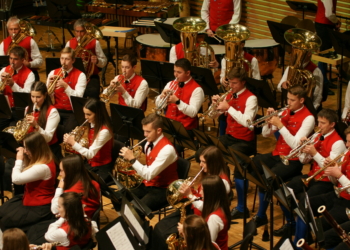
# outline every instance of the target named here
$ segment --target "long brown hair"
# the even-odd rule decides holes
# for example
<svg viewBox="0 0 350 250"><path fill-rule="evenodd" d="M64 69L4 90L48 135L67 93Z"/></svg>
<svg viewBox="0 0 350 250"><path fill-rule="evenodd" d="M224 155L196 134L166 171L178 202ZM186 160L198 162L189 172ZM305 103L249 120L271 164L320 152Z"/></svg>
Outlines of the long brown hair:
<svg viewBox="0 0 350 250"><path fill-rule="evenodd" d="M53 155L47 143L42 135L38 132L32 132L34 133L27 134L24 139L23 143L25 146L27 151L31 154L31 158L25 157L24 163L25 161L25 167L24 171L32 167L33 165L38 164L46 164L50 163L53 159Z"/></svg>
<svg viewBox="0 0 350 250"><path fill-rule="evenodd" d="M204 199L203 205L202 216L205 219L207 219L211 213L215 212L217 209L221 208L223 211L226 217L228 229L230 228L231 214L230 216L229 201L228 196L226 192L225 186L222 180L219 176L215 175L211 175L204 178L202 182L203 191Z"/></svg>
<svg viewBox="0 0 350 250"><path fill-rule="evenodd" d="M202 249L211 250L216 250L216 249L211 241L210 233L208 227L207 223L205 221L202 217L193 214L186 217L186 218L183 225L183 231L187 246L186 250L204 250Z"/></svg>
<svg viewBox="0 0 350 250"><path fill-rule="evenodd" d="M12 229L7 229L3 234L3 250L29 250L29 242L27 238L25 233L20 229L16 228L10 228Z"/></svg>
<svg viewBox="0 0 350 250"><path fill-rule="evenodd" d="M229 178L228 168L226 164L225 163L223 155L221 151L215 146L209 146L202 151L201 156L205 159L207 167L208 174L213 175L218 175L224 174Z"/></svg>

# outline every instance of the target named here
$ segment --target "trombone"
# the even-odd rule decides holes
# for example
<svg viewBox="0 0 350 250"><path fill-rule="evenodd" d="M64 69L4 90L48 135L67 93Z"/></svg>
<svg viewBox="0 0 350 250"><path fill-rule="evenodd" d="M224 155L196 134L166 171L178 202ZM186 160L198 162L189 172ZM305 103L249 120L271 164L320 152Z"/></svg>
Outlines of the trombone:
<svg viewBox="0 0 350 250"><path fill-rule="evenodd" d="M252 132L254 129L254 127L262 127L267 124L268 124L267 121L268 119L274 116L280 116L280 118L284 117L279 114L281 113L289 108L289 105L285 106L285 107L275 111L274 112L270 114L260 118L254 121L251 121L249 118L247 121L248 127Z"/></svg>
<svg viewBox="0 0 350 250"><path fill-rule="evenodd" d="M159 104L153 109L159 116L162 113L167 106L168 104L167 102L170 96L174 94L175 94L179 87L178 86L177 82L177 78L171 82L169 86L169 90L167 92L164 98L162 98L159 100Z"/></svg>

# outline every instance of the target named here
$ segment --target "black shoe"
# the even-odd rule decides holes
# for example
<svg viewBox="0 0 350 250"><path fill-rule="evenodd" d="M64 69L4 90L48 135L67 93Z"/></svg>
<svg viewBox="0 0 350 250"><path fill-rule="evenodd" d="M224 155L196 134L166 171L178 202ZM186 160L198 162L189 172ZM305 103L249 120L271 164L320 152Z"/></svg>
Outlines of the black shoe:
<svg viewBox="0 0 350 250"><path fill-rule="evenodd" d="M286 224L284 225L280 228L276 230L273 231L273 235L278 237L282 237L288 230L291 230L293 236L294 234L295 236L295 226L291 226L290 224Z"/></svg>
<svg viewBox="0 0 350 250"><path fill-rule="evenodd" d="M328 87L332 89L337 89L338 86L336 84L330 83L329 82Z"/></svg>
<svg viewBox="0 0 350 250"><path fill-rule="evenodd" d="M329 88L328 93L328 95L335 95L335 93L331 90Z"/></svg>
<svg viewBox="0 0 350 250"><path fill-rule="evenodd" d="M268 221L267 217L263 218L261 218L256 215L252 218L253 222L254 220L256 224L256 228L260 227L267 224L268 222Z"/></svg>
<svg viewBox="0 0 350 250"><path fill-rule="evenodd" d="M237 208L233 208L231 212L231 220L239 219L243 219L244 217L244 213L239 211ZM246 215L248 219L250 216L249 210L246 207Z"/></svg>

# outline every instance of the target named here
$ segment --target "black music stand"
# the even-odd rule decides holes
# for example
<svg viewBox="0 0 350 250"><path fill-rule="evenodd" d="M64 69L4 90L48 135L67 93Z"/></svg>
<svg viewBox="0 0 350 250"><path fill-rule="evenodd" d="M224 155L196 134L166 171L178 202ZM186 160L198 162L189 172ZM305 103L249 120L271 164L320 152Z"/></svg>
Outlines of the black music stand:
<svg viewBox="0 0 350 250"><path fill-rule="evenodd" d="M145 60L141 59L141 67L142 77L146 79L150 88L158 88L160 94L161 90L165 87L168 82L174 79L174 75L173 71L174 69L174 65L173 63L161 62L150 60Z"/></svg>
<svg viewBox="0 0 350 250"><path fill-rule="evenodd" d="M207 136L208 136L211 141L211 145L213 145L217 147L223 154L223 156L226 162L233 165L235 164L235 162L229 150L219 139L219 138L216 137L208 134Z"/></svg>
<svg viewBox="0 0 350 250"><path fill-rule="evenodd" d="M12 112L10 107L6 96L2 94L0 94L0 118L3 119L11 119L12 115Z"/></svg>
<svg viewBox="0 0 350 250"><path fill-rule="evenodd" d="M217 85L215 81L214 76L211 70L206 68L191 66L191 75L194 80L201 86L204 92L204 94L210 96L219 94L219 91Z"/></svg>
<svg viewBox="0 0 350 250"><path fill-rule="evenodd" d="M269 85L264 83L266 83L266 82L262 80L258 80L251 78L247 78L246 85L247 89L248 89L257 97L258 101L258 106L265 108L274 107L272 108L277 109L277 104L275 100L275 97Z"/></svg>
<svg viewBox="0 0 350 250"><path fill-rule="evenodd" d="M305 12L317 13L317 6L313 3L308 2L292 1L286 1L286 2L290 7L292 9L295 11L302 11L302 16L304 20Z"/></svg>
<svg viewBox="0 0 350 250"><path fill-rule="evenodd" d="M62 67L61 63L60 62L60 58L46 58L46 75L50 75L49 74L51 71ZM76 68L81 71L85 73L85 69L81 58L77 57L79 58L75 58L75 63L74 61L73 67Z"/></svg>
<svg viewBox="0 0 350 250"><path fill-rule="evenodd" d="M0 56L0 67L1 69L9 65L9 56Z"/></svg>
<svg viewBox="0 0 350 250"><path fill-rule="evenodd" d="M74 114L76 120L78 124L83 124L86 119L85 120L85 115L83 111L83 108L88 99L80 97L72 96L70 98ZM104 104L103 106L105 106Z"/></svg>
<svg viewBox="0 0 350 250"><path fill-rule="evenodd" d="M128 146L132 145L130 139L136 139L140 140L144 139L144 135L141 123L142 119L145 118L144 113L141 109L111 103L110 106L112 122L114 130L116 134L123 135L127 135L128 140L125 144Z"/></svg>
<svg viewBox="0 0 350 250"><path fill-rule="evenodd" d="M170 48L171 47L173 43L175 45L181 42L180 33L180 32L175 29L172 24L167 24L155 21L154 23L156 28L158 31L161 37L165 42L170 44Z"/></svg>
<svg viewBox="0 0 350 250"><path fill-rule="evenodd" d="M201 147L206 147L212 145L212 141L208 135L204 132L200 130L196 129L192 129L192 131L194 135L195 141L196 139L200 146Z"/></svg>
<svg viewBox="0 0 350 250"><path fill-rule="evenodd" d="M13 96L15 108L16 116L19 119L23 119L24 117L24 113L25 109L29 104L31 102L30 93L20 92L13 92Z"/></svg>

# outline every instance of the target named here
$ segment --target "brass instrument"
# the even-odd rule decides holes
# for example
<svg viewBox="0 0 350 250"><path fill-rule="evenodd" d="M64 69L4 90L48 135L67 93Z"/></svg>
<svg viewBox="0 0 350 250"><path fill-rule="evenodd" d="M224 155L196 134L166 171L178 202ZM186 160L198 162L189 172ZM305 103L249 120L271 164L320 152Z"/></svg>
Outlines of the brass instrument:
<svg viewBox="0 0 350 250"><path fill-rule="evenodd" d="M76 57L78 57L82 58L83 63L85 70L87 80L89 80L94 71L96 65L94 65L91 61L91 56L95 55L91 52L91 51L84 48L87 45L94 39L102 39L103 35L101 31L100 31L98 27L88 22L84 25L85 31L86 29L86 34L78 40L78 45L75 51L76 53Z"/></svg>
<svg viewBox="0 0 350 250"><path fill-rule="evenodd" d="M203 113L201 115L199 112L198 116L201 121L204 121L206 116L207 116L212 119L215 119L218 113L217 106L218 108L219 103L225 100L228 94L232 92L232 91L231 87L227 92L220 96L220 98L215 102L217 103L212 103L208 109Z"/></svg>
<svg viewBox="0 0 350 250"><path fill-rule="evenodd" d="M125 75L123 74L118 76L118 80L115 82L115 86L109 86L108 85L106 94L103 94L103 92L100 96L100 100L105 103L109 103L110 102L110 98L114 95L116 91L116 87L120 86L125 80Z"/></svg>
<svg viewBox="0 0 350 250"><path fill-rule="evenodd" d="M119 156L116 161L115 164L115 168L117 171L117 180L123 184L126 188L130 190L135 189L142 183L143 179L140 175L138 175L136 171L132 168L132 164L121 156ZM142 147L139 145L143 143L143 142L147 140L147 137L142 140L130 149L131 150L133 151L134 157L138 159L141 155L142 151Z"/></svg>
<svg viewBox="0 0 350 250"><path fill-rule="evenodd" d="M36 32L34 28L29 21L21 20L19 22L20 32L15 35L14 33L12 36L12 42L11 42L7 51L8 54L13 47L18 46L19 46L20 41L21 42L28 36L34 37L36 34Z"/></svg>
<svg viewBox="0 0 350 250"><path fill-rule="evenodd" d="M43 246L41 245L39 246L32 246L28 249L33 250L42 250L43 248ZM48 244L51 244L52 247L59 246L61 246L62 243L60 242L53 242Z"/></svg>
<svg viewBox="0 0 350 250"><path fill-rule="evenodd" d="M8 76L7 74L2 82L2 76L0 79L0 92L3 92L6 86L7 80L13 76L15 71L14 68L14 64L11 64L10 71L9 73L8 71Z"/></svg>
<svg viewBox="0 0 350 250"><path fill-rule="evenodd" d="M305 241L305 239L302 239L298 240L298 241L296 245L297 247L302 248L305 250L313 250Z"/></svg>
<svg viewBox="0 0 350 250"><path fill-rule="evenodd" d="M179 88L177 83L177 79L174 79L169 85L169 90L167 92L165 97L160 100L158 105L154 108L152 109L159 115L161 115L163 111L164 111L168 104L167 101L172 94L175 94L178 89Z"/></svg>
<svg viewBox="0 0 350 250"><path fill-rule="evenodd" d="M347 185L343 187L339 187L339 188L335 186L334 187L335 192L339 199L340 195L340 193L350 188L350 184L348 185Z"/></svg>
<svg viewBox="0 0 350 250"><path fill-rule="evenodd" d="M346 117L342 120L345 124L349 126L350 118L350 110L349 110L346 115Z"/></svg>
<svg viewBox="0 0 350 250"><path fill-rule="evenodd" d="M303 64L311 53L319 50L322 43L321 39L313 32L307 30L296 28L287 30L284 34L284 37L288 43L292 46L291 56L287 80L289 83L288 87L299 85L303 86L307 93L308 97L312 97L314 89L316 85L315 79L312 73L304 68Z"/></svg>
<svg viewBox="0 0 350 250"><path fill-rule="evenodd" d="M289 107L289 105L288 105L284 107L278 110L277 110L270 114L260 118L254 121L251 121L249 118L247 121L248 127L252 132L254 129L254 127L262 127L267 124L267 120L275 116L277 116L281 113L288 109ZM279 117L282 118L282 116Z"/></svg>
<svg viewBox="0 0 350 250"><path fill-rule="evenodd" d="M332 160L332 161L325 165L321 168L316 171L313 175L305 179L303 178L301 179L303 183L307 186L308 186L309 182L323 171L329 167L333 165L339 161L345 154L349 152L349 149L344 152L345 153L340 154ZM320 181L326 176L321 176L321 177L315 180Z"/></svg>
<svg viewBox="0 0 350 250"><path fill-rule="evenodd" d="M86 119L83 124L78 127L77 127L68 135L74 135L74 140L78 143L83 147L88 148L89 146L88 132L89 132L88 128L84 125L89 121ZM72 146L67 143L62 143L61 148L62 155L64 156L67 154L72 154L76 152L72 149Z"/></svg>
<svg viewBox="0 0 350 250"><path fill-rule="evenodd" d="M311 144L315 144L319 141L314 141L319 134L320 130L319 128L317 129L316 129L314 134L305 140L303 143L292 150L290 151L289 155L285 156L279 156L281 157L281 161L286 165L289 165L289 159L297 157L299 157L302 152L301 152L305 147L306 146Z"/></svg>
<svg viewBox="0 0 350 250"><path fill-rule="evenodd" d="M62 67L57 74L53 78L49 83L48 89L48 93L51 99L53 105L54 103L55 105L55 100L53 94L54 96L54 90L55 92L57 82L65 77L65 71L63 67Z"/></svg>

